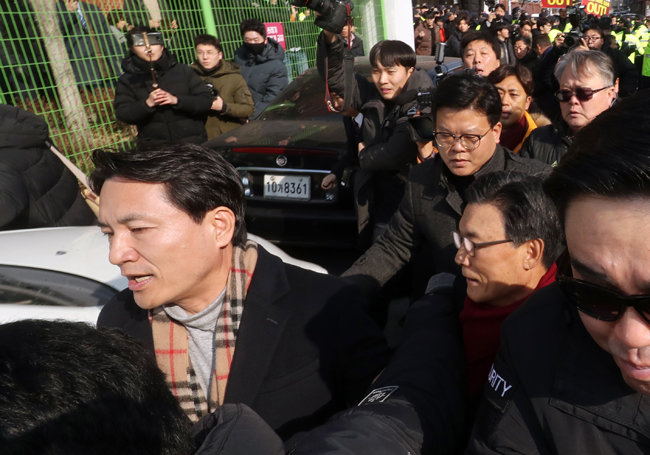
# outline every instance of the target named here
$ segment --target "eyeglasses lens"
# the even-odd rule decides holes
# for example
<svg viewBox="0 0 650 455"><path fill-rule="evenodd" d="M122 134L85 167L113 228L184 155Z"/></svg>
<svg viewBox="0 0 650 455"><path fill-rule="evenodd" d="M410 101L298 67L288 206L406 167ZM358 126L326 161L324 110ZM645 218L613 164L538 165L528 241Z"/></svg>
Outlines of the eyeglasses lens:
<svg viewBox="0 0 650 455"><path fill-rule="evenodd" d="M474 246L473 242L469 239L461 236L459 232L454 231L452 234L454 243L456 248L460 249L462 245L466 252L469 256L473 256L474 252Z"/></svg>
<svg viewBox="0 0 650 455"><path fill-rule="evenodd" d="M575 91L564 89L566 90L560 90L556 93L557 99L561 102L569 102L574 93L578 100L583 101L587 101L592 99L594 94L593 90L589 88L576 88Z"/></svg>

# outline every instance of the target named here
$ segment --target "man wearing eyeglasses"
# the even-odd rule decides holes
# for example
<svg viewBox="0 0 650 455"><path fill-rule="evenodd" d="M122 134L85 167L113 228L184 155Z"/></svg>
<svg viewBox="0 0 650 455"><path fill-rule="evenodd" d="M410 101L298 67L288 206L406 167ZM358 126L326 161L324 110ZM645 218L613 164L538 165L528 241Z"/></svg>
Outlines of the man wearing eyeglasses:
<svg viewBox="0 0 650 455"><path fill-rule="evenodd" d="M504 319L519 307L536 290L554 282L557 269L555 263L563 249L562 236L559 222L553 202L543 191L541 179L521 173L503 171L490 173L477 178L467 191L467 205L459 222L458 231L453 232L454 246L458 249L454 260L461 268L466 287L466 294L460 314L468 378L470 405L475 406L491 369L499 344L499 332Z"/></svg>
<svg viewBox="0 0 650 455"><path fill-rule="evenodd" d="M604 46L604 32L597 26L592 24L581 39L582 44L578 49L589 50L596 50L605 53L612 61L615 73L619 80L619 96L627 96L636 92L639 81L639 71L631 61L618 49L614 49L608 46Z"/></svg>
<svg viewBox="0 0 650 455"><path fill-rule="evenodd" d="M567 153L573 136L600 114L611 107L617 98L618 85L611 59L601 52L588 50L574 50L565 55L558 61L554 72L559 84L559 90L554 93L560 105L562 120L550 125L541 127L532 132L522 147L520 156L534 158L555 166Z"/></svg>
<svg viewBox="0 0 650 455"><path fill-rule="evenodd" d="M206 124L207 139L209 140L242 125L254 111L254 104L252 96L237 64L223 59L223 49L220 41L214 36L207 34L199 34L194 39L196 61L192 64L192 68L205 82L212 95L213 100Z"/></svg>
<svg viewBox="0 0 650 455"><path fill-rule="evenodd" d="M545 188L556 203L564 229L570 261L570 277L558 275L557 281L534 294L502 325L500 346L469 443L468 454L516 453L535 454L650 454L650 270L650 156L647 151L650 140L650 93L630 96L578 133L570 152L545 183Z"/></svg>
<svg viewBox="0 0 650 455"><path fill-rule="evenodd" d="M454 263L455 250L450 233L457 227L465 201L465 191L475 177L492 172L506 170L515 170L530 174L544 172L547 167L537 161L520 158L499 145L501 108L501 101L497 89L483 77L470 72L464 72L458 75L449 76L440 83L434 99L435 130L430 135L438 151L437 157L425 161L411 170L404 195L397 211L391 219L387 230L343 275L356 282L370 297L393 276L421 250L428 247L432 255L427 275L442 272L459 274L458 265ZM414 289L413 294L420 296L422 289Z"/></svg>

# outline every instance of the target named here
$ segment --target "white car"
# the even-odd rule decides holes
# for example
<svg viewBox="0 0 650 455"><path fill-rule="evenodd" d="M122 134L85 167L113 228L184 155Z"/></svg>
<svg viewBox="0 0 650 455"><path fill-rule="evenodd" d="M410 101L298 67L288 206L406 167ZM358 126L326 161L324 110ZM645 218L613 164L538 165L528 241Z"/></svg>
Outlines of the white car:
<svg viewBox="0 0 650 455"><path fill-rule="evenodd" d="M108 261L108 242L97 226L34 229L0 232L0 323L30 318L89 322L94 324L103 305L114 295L128 285L127 279L120 274L119 268ZM255 241L271 253L281 258L284 262L322 273L328 272L318 265L293 258L271 243L250 233L249 238Z"/></svg>

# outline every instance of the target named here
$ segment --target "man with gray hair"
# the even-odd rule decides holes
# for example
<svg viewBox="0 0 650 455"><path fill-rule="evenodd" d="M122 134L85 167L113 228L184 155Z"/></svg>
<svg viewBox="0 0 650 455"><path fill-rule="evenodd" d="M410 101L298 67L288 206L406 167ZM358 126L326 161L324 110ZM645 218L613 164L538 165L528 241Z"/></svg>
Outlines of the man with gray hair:
<svg viewBox="0 0 650 455"><path fill-rule="evenodd" d="M567 152L573 136L600 114L612 106L618 96L618 83L611 59L603 53L595 50L574 50L561 58L555 66L554 74L559 83L559 89L554 94L560 105L562 121L536 129L531 134L523 145L519 155L525 157L534 158L555 166Z"/></svg>

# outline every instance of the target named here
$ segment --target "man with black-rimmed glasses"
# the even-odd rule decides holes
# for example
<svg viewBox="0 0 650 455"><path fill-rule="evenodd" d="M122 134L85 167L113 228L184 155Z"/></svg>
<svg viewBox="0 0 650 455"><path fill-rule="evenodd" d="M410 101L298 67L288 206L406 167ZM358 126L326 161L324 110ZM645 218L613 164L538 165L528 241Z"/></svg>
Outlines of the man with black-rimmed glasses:
<svg viewBox="0 0 650 455"><path fill-rule="evenodd" d="M529 174L542 173L548 168L539 162L520 158L498 144L501 131L501 101L497 89L484 78L469 72L448 77L442 81L435 95L433 110L435 117L435 130L419 131L420 135L428 135L434 142L437 152L433 156L411 170L404 196L397 211L391 219L387 231L343 274L359 285L370 296L400 270L421 249L427 247L431 253L431 270L427 270L427 274L443 272L460 274L459 268L454 262L455 250L450 233L456 229L465 203L465 190L477 176L501 170L515 170ZM423 290L414 289L413 295L421 294Z"/></svg>
<svg viewBox="0 0 650 455"><path fill-rule="evenodd" d="M569 260L566 270L560 270L557 281L536 293L503 324L500 348L493 366L492 383L484 388L484 400L479 410L467 454L517 453L534 454L650 454L650 274L650 112L650 92L639 92L616 105L579 132L568 154L544 184L547 193L554 199L565 234Z"/></svg>

